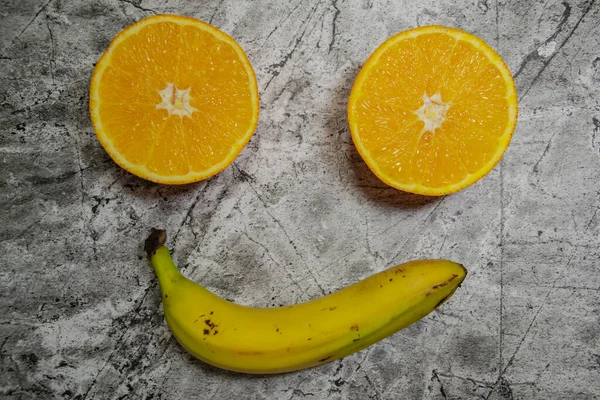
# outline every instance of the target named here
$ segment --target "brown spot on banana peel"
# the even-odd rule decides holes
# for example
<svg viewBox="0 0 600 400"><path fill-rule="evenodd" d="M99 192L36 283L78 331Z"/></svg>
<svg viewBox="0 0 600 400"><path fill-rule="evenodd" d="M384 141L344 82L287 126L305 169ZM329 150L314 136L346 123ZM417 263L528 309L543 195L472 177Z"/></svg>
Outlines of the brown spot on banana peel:
<svg viewBox="0 0 600 400"><path fill-rule="evenodd" d="M451 278L446 281L436 285L432 286L431 290L430 290L424 295L426 296L430 296L435 290L448 285L450 283L456 278L459 276L455 274L453 274ZM455 288L450 294L443 298L435 305L434 309L438 308L441 305L453 295L456 290ZM457 288L461 286L459 284L459 286Z"/></svg>
<svg viewBox="0 0 600 400"><path fill-rule="evenodd" d="M214 329L216 326L217 325L210 320L211 319L207 319L204 321L206 325L210 327L212 329Z"/></svg>
<svg viewBox="0 0 600 400"><path fill-rule="evenodd" d="M329 355L331 356L328 356L324 358L317 360L322 363L325 362L333 357L333 355Z"/></svg>
<svg viewBox="0 0 600 400"><path fill-rule="evenodd" d="M453 274L451 278L446 281L439 284L433 286L432 289L437 289L441 287L443 287L451 283L454 279L458 277L458 275L454 274Z"/></svg>
<svg viewBox="0 0 600 400"><path fill-rule="evenodd" d="M248 350L250 351L240 351L236 352L240 355L249 356L257 355L261 355L265 353L257 351L252 351Z"/></svg>

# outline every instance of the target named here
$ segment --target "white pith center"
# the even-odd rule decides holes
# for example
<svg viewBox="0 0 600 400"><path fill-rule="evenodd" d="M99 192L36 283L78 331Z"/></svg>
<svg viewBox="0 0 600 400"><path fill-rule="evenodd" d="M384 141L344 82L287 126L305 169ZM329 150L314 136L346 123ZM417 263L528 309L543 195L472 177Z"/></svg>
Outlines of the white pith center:
<svg viewBox="0 0 600 400"><path fill-rule="evenodd" d="M169 116L173 115L177 115L183 118L185 116L191 118L191 114L195 111L199 111L197 109L191 106L190 102L191 98L190 93L191 87L183 90L177 89L173 83L168 83L165 89L158 91L161 97L162 102L156 105L156 109L166 109Z"/></svg>
<svg viewBox="0 0 600 400"><path fill-rule="evenodd" d="M440 127L445 120L446 113L450 106L450 103L444 103L441 98L441 94L437 93L430 97L425 93L423 97L423 105L418 110L414 111L419 118L425 125L422 131L429 131L433 133L436 129Z"/></svg>

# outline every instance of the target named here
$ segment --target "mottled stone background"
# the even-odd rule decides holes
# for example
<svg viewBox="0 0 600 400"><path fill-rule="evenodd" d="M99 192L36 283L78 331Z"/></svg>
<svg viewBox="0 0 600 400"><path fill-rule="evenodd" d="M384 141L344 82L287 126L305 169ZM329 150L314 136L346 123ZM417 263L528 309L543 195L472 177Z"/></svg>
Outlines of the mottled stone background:
<svg viewBox="0 0 600 400"><path fill-rule="evenodd" d="M2 0L0 7L0 397L10 399L124 399L600 399L600 1L510 1L476 0L446 1L307 1ZM93 66L114 35L135 21L155 13L178 13L207 21L238 39L255 68L261 96L260 123L252 140L232 166L208 181L179 188L152 184L128 174L111 161L96 139L88 114L88 86ZM515 77L520 100L519 122L511 145L502 162L484 179L457 194L441 198L425 198L402 193L384 185L370 173L353 147L345 117L349 90L362 63L382 41L401 30L434 23L466 29L484 39L505 59ZM465 263L471 274L450 302L415 325L353 356L313 369L277 376L246 376L218 370L193 359L175 342L163 319L158 284L142 253L142 242L151 226L168 228L173 256L185 274L224 297L245 304L263 306L294 303L322 295L392 265L415 258L442 257Z"/></svg>

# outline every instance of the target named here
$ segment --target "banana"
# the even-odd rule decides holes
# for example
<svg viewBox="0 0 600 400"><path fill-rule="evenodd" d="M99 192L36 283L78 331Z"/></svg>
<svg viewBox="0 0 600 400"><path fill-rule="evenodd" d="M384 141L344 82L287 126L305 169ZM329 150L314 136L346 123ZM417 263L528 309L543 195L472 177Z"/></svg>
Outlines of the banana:
<svg viewBox="0 0 600 400"><path fill-rule="evenodd" d="M466 277L467 271L462 265L447 260L427 260L413 261L392 267L336 292L307 302L275 308L255 308L235 304L220 297L182 275L173 262L168 249L164 246L166 239L166 231L153 229L144 246L160 284L165 318L172 332L180 344L194 356L207 363L220 368L243 373L262 374L282 373L311 367L347 356L387 337L427 315L448 299Z"/></svg>

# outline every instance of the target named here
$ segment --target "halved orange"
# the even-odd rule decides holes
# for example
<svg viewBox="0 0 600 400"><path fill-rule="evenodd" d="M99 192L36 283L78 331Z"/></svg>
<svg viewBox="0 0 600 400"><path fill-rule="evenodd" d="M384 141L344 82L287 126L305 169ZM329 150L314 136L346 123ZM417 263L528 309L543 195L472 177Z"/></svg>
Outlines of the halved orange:
<svg viewBox="0 0 600 400"><path fill-rule="evenodd" d="M235 40L215 27L195 19L173 15L160 15L146 18L126 28L116 36L95 67L90 87L90 112L96 135L106 151L117 164L135 175L154 182L172 184L182 184L205 179L218 173L232 163L250 139L257 125L259 108L259 98L255 74L243 50Z"/></svg>
<svg viewBox="0 0 600 400"><path fill-rule="evenodd" d="M354 144L369 168L385 183L400 190L425 195L443 195L459 191L485 176L499 161L509 145L516 124L518 109L515 85L511 73L499 55L481 39L461 30L439 26L426 26L402 32L385 41L367 60L355 81L348 104L348 118Z"/></svg>

